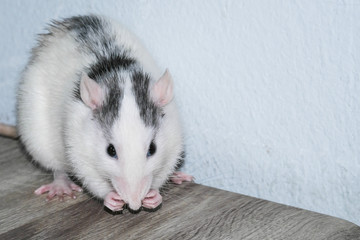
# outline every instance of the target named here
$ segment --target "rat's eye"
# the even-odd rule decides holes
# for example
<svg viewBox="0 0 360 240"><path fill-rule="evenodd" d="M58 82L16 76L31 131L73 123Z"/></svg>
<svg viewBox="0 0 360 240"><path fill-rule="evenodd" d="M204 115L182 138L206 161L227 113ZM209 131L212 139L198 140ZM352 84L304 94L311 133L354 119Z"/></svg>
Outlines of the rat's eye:
<svg viewBox="0 0 360 240"><path fill-rule="evenodd" d="M118 158L117 155L115 148L112 144L108 144L110 145L107 147L107 152L109 156L116 159Z"/></svg>
<svg viewBox="0 0 360 240"><path fill-rule="evenodd" d="M153 140L150 145L147 153L147 157L150 157L155 154L156 150L156 146Z"/></svg>

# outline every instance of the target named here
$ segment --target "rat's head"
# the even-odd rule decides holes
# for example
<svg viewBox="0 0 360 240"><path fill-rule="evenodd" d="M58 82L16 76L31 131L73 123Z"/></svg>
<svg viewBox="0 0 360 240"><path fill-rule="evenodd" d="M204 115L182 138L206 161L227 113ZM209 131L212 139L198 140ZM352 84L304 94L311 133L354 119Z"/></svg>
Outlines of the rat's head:
<svg viewBox="0 0 360 240"><path fill-rule="evenodd" d="M125 72L109 74L101 77L101 81L94 76L83 73L80 84L80 95L82 100L91 110L91 116L98 133L95 135L99 138L92 144L96 149L96 169L101 176L109 182L113 188L129 206L133 211L141 208L141 202L150 189L154 174L161 166L161 157L164 150L159 145L161 137L160 130L165 106L171 101L173 94L171 77L167 70L157 81L151 81L150 76L140 71L133 70Z"/></svg>

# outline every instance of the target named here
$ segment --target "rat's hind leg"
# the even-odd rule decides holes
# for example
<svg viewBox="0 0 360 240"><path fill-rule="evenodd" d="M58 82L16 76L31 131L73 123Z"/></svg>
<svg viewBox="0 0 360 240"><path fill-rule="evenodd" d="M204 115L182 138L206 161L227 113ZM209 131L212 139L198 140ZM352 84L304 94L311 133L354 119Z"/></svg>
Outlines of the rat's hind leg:
<svg viewBox="0 0 360 240"><path fill-rule="evenodd" d="M73 191L82 192L82 188L71 181L65 172L61 171L55 171L54 174L54 180L51 184L43 185L33 192L37 195L40 195L47 192L48 193L47 198L48 201L52 199L56 196L60 199L58 200L63 201L66 195L76 200L76 196Z"/></svg>
<svg viewBox="0 0 360 240"><path fill-rule="evenodd" d="M177 171L175 172L170 176L170 180L176 184L180 184L185 181L190 182L194 181L194 177L185 173Z"/></svg>

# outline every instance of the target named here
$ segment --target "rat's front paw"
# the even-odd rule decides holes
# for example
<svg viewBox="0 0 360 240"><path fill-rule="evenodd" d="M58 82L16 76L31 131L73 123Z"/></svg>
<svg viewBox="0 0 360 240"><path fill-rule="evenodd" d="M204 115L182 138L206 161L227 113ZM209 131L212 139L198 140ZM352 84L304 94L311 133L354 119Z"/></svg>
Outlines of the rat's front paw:
<svg viewBox="0 0 360 240"><path fill-rule="evenodd" d="M114 212L122 211L125 203L118 194L114 192L111 192L107 194L104 200L104 206L108 208L110 210Z"/></svg>
<svg viewBox="0 0 360 240"><path fill-rule="evenodd" d="M159 192L158 190L151 189L145 197L142 203L143 208L148 209L154 209L154 210L159 207L162 202L162 197Z"/></svg>

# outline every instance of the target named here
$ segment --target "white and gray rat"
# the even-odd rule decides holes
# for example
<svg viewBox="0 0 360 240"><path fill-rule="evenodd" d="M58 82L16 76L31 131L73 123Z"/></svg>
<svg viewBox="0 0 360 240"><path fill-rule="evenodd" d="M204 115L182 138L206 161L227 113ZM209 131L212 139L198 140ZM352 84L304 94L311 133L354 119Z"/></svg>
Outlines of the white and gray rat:
<svg viewBox="0 0 360 240"><path fill-rule="evenodd" d="M154 209L163 201L158 189L170 178L177 183L193 180L191 176L180 172L175 172L175 168L184 151L182 133L176 106L173 100L173 83L169 71L161 72L151 57L136 37L119 24L100 16L89 15L67 18L61 21L54 21L48 28L49 32L40 36L38 46L33 49L31 58L23 73L18 91L17 126L20 139L34 160L54 173L54 181L37 189L36 194L48 193L48 200L58 195L61 199L65 194L75 198L73 191L83 190L69 179L67 172L74 174L86 189L95 196L104 200L104 205L113 211L122 210L124 203L134 210L143 208Z"/></svg>

